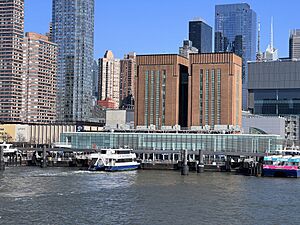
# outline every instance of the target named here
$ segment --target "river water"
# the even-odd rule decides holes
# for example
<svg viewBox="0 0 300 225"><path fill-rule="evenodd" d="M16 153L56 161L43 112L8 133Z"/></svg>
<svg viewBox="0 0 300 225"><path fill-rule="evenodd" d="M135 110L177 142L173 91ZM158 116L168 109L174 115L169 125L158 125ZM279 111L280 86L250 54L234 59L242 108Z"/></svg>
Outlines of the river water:
<svg viewBox="0 0 300 225"><path fill-rule="evenodd" d="M202 174L191 173L187 176L181 176L178 171L143 171L117 172L113 173L80 171L67 168L50 168L42 169L35 167L16 167L7 169L0 173L0 225L13 224L73 224L169 224L173 225L178 224L300 224L300 179L250 177L225 173L216 173L206 172Z"/></svg>

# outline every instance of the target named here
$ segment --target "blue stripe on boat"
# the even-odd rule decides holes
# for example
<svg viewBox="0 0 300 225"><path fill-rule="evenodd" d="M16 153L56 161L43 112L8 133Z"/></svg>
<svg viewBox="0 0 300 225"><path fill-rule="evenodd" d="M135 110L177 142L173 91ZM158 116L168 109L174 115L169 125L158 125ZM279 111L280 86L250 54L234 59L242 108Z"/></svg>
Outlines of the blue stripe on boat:
<svg viewBox="0 0 300 225"><path fill-rule="evenodd" d="M122 171L129 170L133 170L138 168L138 165L127 165L125 166L109 166L105 167L105 171Z"/></svg>

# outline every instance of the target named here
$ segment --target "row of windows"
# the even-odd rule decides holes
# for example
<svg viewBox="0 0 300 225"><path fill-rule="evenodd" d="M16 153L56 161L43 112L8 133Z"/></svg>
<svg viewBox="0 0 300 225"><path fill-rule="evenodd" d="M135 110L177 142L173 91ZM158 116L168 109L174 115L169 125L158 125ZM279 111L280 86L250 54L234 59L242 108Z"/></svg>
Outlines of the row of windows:
<svg viewBox="0 0 300 225"><path fill-rule="evenodd" d="M156 126L159 126L159 111L160 95L160 85L159 87L160 81L160 71L157 71L156 82L156 106L155 121Z"/></svg>
<svg viewBox="0 0 300 225"><path fill-rule="evenodd" d="M154 79L155 71L151 71L150 84L150 124L155 124L153 123L154 109Z"/></svg>
<svg viewBox="0 0 300 225"><path fill-rule="evenodd" d="M221 124L220 118L221 112L221 70L217 68L217 79L215 77L215 71L213 68L210 73L209 69L205 70L205 106L205 125L209 125L209 115L211 115L211 125L214 125L217 121L217 124ZM203 69L200 70L199 99L199 104L200 122L201 126L203 123L202 119L203 117ZM217 113L217 120L216 122L215 120L215 116ZM209 95L211 96L210 101L209 100ZM215 95L217 95L217 99L215 99ZM216 85L215 80L218 80Z"/></svg>
<svg viewBox="0 0 300 225"><path fill-rule="evenodd" d="M145 114L144 116L145 126L148 126L148 85L149 75L148 73L150 72L146 71L145 78Z"/></svg>
<svg viewBox="0 0 300 225"><path fill-rule="evenodd" d="M256 136L246 135L214 135L192 134L137 134L126 134L116 133L108 134L106 133L72 134L65 133L61 135L61 140L64 140L68 139L75 148L91 148L93 144L100 148L117 148L125 146L135 149L151 149L174 150L183 150L181 149L195 150L204 149L210 151L218 151L223 152L228 151L251 152L260 152L273 151L277 149L281 143L278 136L262 136L254 135Z"/></svg>

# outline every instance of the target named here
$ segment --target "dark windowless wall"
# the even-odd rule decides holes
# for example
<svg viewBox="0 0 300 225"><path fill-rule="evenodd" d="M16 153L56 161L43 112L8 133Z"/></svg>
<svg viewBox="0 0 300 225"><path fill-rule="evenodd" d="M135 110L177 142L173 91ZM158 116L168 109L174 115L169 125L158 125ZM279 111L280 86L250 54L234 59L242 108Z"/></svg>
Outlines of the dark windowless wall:
<svg viewBox="0 0 300 225"><path fill-rule="evenodd" d="M300 114L300 61L275 61L271 62L254 62L248 64L249 72L249 108L254 114L271 115L281 115Z"/></svg>

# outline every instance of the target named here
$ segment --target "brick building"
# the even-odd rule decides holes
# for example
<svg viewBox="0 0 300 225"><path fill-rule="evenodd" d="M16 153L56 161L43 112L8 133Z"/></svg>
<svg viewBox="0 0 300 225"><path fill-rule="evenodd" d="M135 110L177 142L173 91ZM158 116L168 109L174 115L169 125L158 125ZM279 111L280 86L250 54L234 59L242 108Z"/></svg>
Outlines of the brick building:
<svg viewBox="0 0 300 225"><path fill-rule="evenodd" d="M135 126L143 126L148 127L153 126L157 129L164 127L180 125L182 127L189 127L223 125L237 125L241 126L242 102L242 62L241 58L233 53L208 53L206 54L191 54L189 59L175 54L147 55L137 55L137 62L136 92L135 111Z"/></svg>

